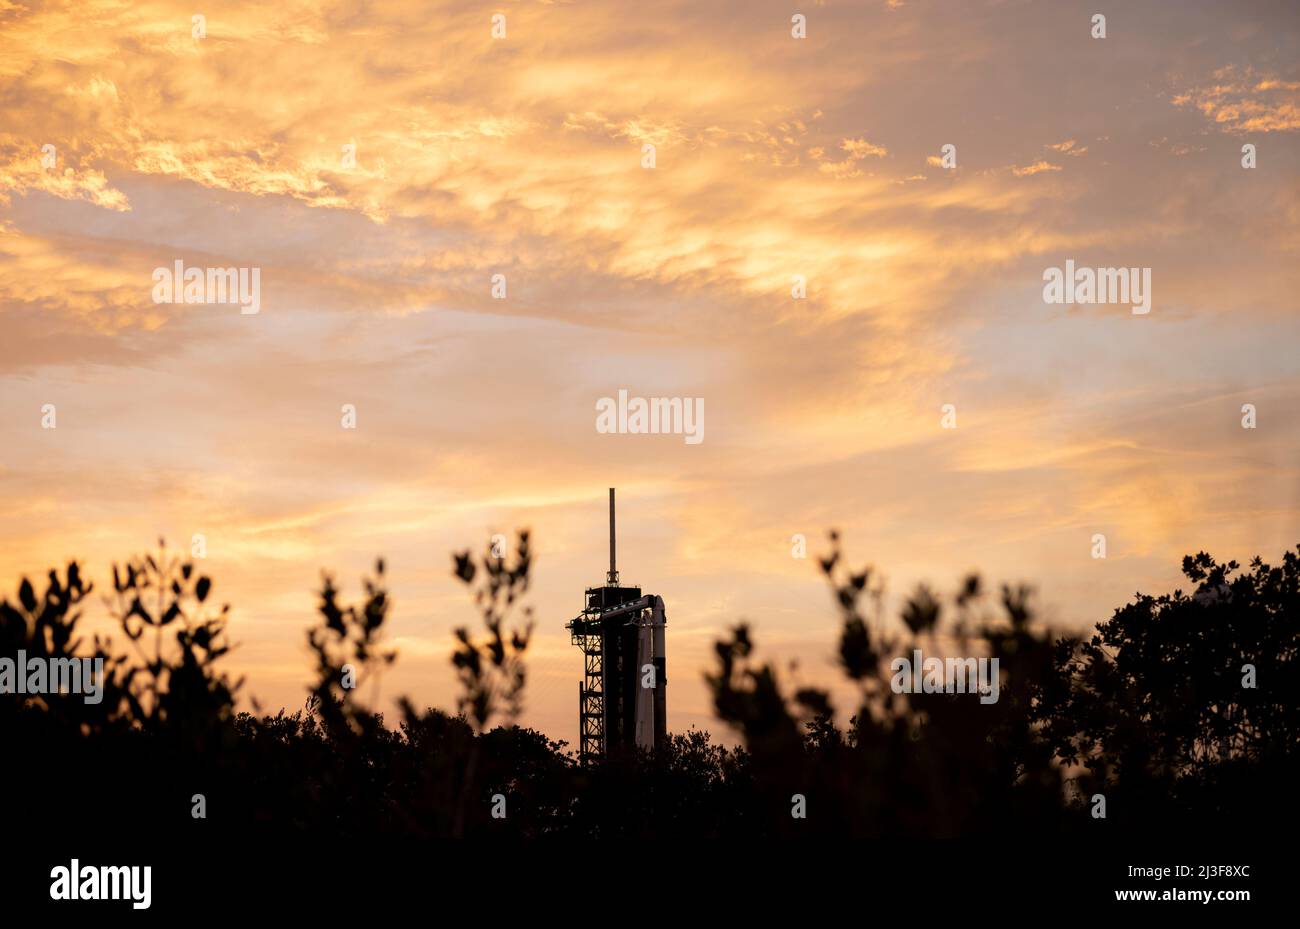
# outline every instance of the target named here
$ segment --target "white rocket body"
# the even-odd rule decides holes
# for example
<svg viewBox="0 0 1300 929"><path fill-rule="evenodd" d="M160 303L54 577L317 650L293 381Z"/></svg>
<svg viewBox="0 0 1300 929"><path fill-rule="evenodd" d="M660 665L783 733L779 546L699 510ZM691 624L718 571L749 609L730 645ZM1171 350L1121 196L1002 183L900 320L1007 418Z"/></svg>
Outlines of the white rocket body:
<svg viewBox="0 0 1300 929"><path fill-rule="evenodd" d="M666 618L663 597L653 596L642 598L650 607L641 611L637 620L639 626L637 667L639 679L635 712L635 736L638 747L652 751L666 736L666 678L665 632Z"/></svg>

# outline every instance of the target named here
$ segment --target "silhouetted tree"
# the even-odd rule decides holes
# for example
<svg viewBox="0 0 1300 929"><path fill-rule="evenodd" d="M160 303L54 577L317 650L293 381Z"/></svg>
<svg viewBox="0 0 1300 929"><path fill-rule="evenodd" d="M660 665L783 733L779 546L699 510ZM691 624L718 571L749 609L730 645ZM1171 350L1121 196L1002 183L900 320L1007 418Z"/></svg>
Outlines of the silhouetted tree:
<svg viewBox="0 0 1300 929"><path fill-rule="evenodd" d="M1274 568L1256 557L1244 574L1234 560L1221 565L1205 552L1183 558L1182 571L1197 586L1190 595L1181 590L1156 597L1139 594L1085 641L1063 640L1057 647L1053 677L1034 709L1060 759L1087 771L1080 781L1084 794L1103 793L1109 797L1108 815L1128 820L1178 819L1193 829L1216 817L1226 823L1246 815L1295 816L1294 782L1300 736L1300 560L1293 550Z"/></svg>
<svg viewBox="0 0 1300 929"><path fill-rule="evenodd" d="M823 566L839 616L838 662L855 695L847 725L840 725L827 689L789 686L773 663L758 661L753 632L743 623L717 643L714 669L707 675L718 717L737 730L744 745L725 748L699 730L670 736L667 746L580 766L566 744L516 724L525 689L532 614L521 606L533 565L527 533L520 533L512 553L455 554L454 572L471 590L484 630L456 629L453 662L461 688L456 715L402 701L395 729L358 696L398 656L381 644L391 605L381 560L351 605L327 573L321 586L318 622L307 632L317 671L303 708L263 716L234 710L240 683L225 676L227 606L212 606L212 582L165 548L114 567L109 609L129 648L118 654L112 636L79 636L82 603L93 589L76 563L50 575L41 593L27 578L0 606L0 656L104 659L104 698L96 704L74 694L0 695L0 739L20 765L0 765L7 828L149 836L164 844L265 834L358 842L395 836L761 837L816 834L908 838L981 834L1090 834L1085 798L1103 791L1114 826L1126 829L1295 818L1300 560L1291 552L1276 569L1255 559L1247 573L1202 554L1184 560L1194 593L1136 597L1086 640L1052 640L1034 628L1029 589L1007 585L990 605L977 577L965 578L951 596L919 587L890 624L873 570L848 570L835 535ZM929 655L982 655L1000 660L999 700L985 705L972 694L894 693L889 663L918 647ZM210 819L192 820L190 798L206 795ZM808 818L790 816L794 794L804 795ZM495 793L508 800L505 819L490 815ZM524 613L523 625L508 629L514 610Z"/></svg>

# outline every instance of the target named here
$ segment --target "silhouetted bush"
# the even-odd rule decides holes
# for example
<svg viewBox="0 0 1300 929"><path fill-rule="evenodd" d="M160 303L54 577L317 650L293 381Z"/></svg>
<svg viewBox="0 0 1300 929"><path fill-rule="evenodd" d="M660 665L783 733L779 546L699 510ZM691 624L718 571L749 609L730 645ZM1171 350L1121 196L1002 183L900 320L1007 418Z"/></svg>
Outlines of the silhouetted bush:
<svg viewBox="0 0 1300 929"><path fill-rule="evenodd" d="M581 766L565 744L515 724L523 700L532 620L506 628L528 587L532 561L526 532L510 553L455 554L453 573L466 584L481 615L483 635L457 628L453 661L462 689L456 716L402 700L395 726L358 702L356 686L398 658L382 641L390 604L381 560L357 604L346 604L331 575L323 578L318 623L307 631L317 670L302 709L269 715L235 711L240 684L221 672L228 608L212 606L212 582L165 549L115 568L108 606L127 645L79 636L80 606L92 590L75 563L49 575L43 594L23 578L14 601L0 602L0 656L100 657L106 668L103 702L88 705L79 695L0 695L0 734L12 764L0 767L9 828L148 834L166 841L255 835L360 840L399 836L763 837L782 836L963 837L982 833L1087 834L1092 794L1105 794L1111 828L1228 823L1249 815L1295 820L1300 563L1292 552L1277 569L1255 560L1245 575L1202 554L1183 563L1196 593L1136 597L1087 639L1052 639L1034 627L1027 588L1002 587L994 609L974 576L948 598L923 587L907 600L891 633L871 570L847 570L835 534L823 564L840 618L839 664L856 692L848 726L839 727L828 690L787 687L773 664L758 662L752 630L741 624L716 645L715 667L707 675L718 717L740 736L742 747L720 747L702 730L673 735L659 754L629 754ZM984 704L974 694L895 693L889 663L916 648L931 656L980 655L1000 660L999 700ZM194 794L206 796L207 819L190 818ZM806 819L790 815L795 794L805 798ZM493 818L494 795L505 798L506 817ZM1258 687L1242 687L1250 664Z"/></svg>
<svg viewBox="0 0 1300 929"><path fill-rule="evenodd" d="M904 604L902 637L885 633L880 590L872 587L872 569L851 572L844 565L836 534L832 533L833 552L821 562L841 615L840 665L858 692L858 704L846 730L837 729L827 691L807 687L786 695L774 666L755 664L751 631L743 624L717 645L718 671L708 676L719 717L739 728L751 753L756 786L769 830L778 834L832 833L897 837L942 838L974 834L986 829L1048 831L1064 828L1069 819L1061 769L1027 712L1051 666L1052 644L1043 634L1032 631L1027 589L1002 588L1003 620L977 614L981 593L978 578L967 578L953 602L955 622L946 630L943 605L928 588L921 588ZM916 647L933 658L949 655L998 657L1002 688L996 703L982 704L976 694L897 693L890 687L892 659L911 656ZM791 816L793 795L803 795L808 819Z"/></svg>

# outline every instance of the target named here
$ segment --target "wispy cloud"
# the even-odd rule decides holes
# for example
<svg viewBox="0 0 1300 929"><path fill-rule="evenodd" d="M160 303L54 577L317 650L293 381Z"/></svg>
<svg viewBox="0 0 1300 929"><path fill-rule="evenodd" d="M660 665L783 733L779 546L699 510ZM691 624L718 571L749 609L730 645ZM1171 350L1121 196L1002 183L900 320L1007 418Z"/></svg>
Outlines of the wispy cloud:
<svg viewBox="0 0 1300 929"><path fill-rule="evenodd" d="M1173 97L1173 105L1197 110L1223 131L1235 134L1289 132L1300 129L1300 81L1284 80L1273 74L1262 74L1249 67L1227 66L1214 71L1212 83L1195 86Z"/></svg>

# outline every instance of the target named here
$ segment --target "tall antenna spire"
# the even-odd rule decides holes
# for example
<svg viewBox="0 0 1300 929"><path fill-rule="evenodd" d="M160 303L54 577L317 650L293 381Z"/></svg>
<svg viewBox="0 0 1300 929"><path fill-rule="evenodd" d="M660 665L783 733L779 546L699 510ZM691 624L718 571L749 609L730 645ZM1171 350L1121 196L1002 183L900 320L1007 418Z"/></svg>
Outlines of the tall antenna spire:
<svg viewBox="0 0 1300 929"><path fill-rule="evenodd" d="M610 487L609 492L609 555L610 559L609 570L607 574L607 586L616 586L619 581L618 573L616 567L615 513L615 488Z"/></svg>

